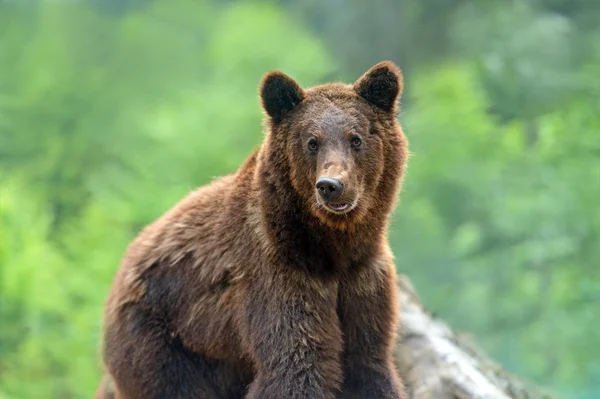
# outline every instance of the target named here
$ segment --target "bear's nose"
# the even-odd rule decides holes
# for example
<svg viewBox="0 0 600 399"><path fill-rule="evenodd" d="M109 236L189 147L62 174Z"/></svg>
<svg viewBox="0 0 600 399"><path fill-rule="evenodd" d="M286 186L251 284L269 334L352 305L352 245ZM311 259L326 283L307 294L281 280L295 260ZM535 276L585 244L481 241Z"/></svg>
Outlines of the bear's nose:
<svg viewBox="0 0 600 399"><path fill-rule="evenodd" d="M316 187L321 197L326 201L334 201L340 197L344 189L344 185L338 180L333 178L325 177L321 177L316 183Z"/></svg>

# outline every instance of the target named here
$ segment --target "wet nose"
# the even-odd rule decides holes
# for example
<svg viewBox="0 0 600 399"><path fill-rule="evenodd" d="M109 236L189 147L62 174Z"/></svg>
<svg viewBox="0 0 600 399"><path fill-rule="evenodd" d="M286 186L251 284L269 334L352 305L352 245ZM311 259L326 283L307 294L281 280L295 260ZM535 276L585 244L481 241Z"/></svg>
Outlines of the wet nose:
<svg viewBox="0 0 600 399"><path fill-rule="evenodd" d="M318 191L320 196L326 201L333 201L339 198L343 192L345 186L338 180L333 178L325 177L321 177L316 183L316 187Z"/></svg>

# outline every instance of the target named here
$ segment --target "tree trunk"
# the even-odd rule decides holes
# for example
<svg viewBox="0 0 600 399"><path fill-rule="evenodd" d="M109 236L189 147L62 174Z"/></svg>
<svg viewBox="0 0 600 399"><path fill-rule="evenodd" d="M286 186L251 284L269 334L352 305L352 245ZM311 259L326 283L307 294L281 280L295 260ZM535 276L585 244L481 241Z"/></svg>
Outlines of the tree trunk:
<svg viewBox="0 0 600 399"><path fill-rule="evenodd" d="M396 362L400 373L404 379L408 398L415 399L558 399L557 395L552 395L510 374L486 357L463 337L456 334L443 322L434 318L426 311L407 277L401 275L398 279L399 294L401 310L401 327L396 348Z"/></svg>

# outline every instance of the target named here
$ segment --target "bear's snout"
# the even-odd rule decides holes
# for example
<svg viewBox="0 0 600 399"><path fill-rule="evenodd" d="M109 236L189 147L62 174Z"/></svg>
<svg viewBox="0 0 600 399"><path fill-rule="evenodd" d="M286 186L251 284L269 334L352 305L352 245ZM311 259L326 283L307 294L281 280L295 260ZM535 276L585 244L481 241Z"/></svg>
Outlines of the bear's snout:
<svg viewBox="0 0 600 399"><path fill-rule="evenodd" d="M344 184L337 179L329 177L320 177L316 183L316 188L319 194L323 200L327 202L332 201L339 199L342 194L344 190Z"/></svg>

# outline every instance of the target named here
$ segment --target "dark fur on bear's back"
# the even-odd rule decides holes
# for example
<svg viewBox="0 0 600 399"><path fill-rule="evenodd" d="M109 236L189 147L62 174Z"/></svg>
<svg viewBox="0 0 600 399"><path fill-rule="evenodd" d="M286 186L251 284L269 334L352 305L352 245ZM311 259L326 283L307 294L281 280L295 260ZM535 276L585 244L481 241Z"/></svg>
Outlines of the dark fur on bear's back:
<svg viewBox="0 0 600 399"><path fill-rule="evenodd" d="M403 398L401 383L392 364L392 351L397 320L393 257L387 243L387 227L404 172L408 144L396 119L397 101L403 87L400 72L394 64L385 61L373 67L353 85L334 83L303 90L294 80L279 72L271 72L264 77L260 90L268 130L262 147L250 156L237 172L196 190L139 234L129 247L108 298L105 315L104 358L108 382L102 384L96 397L135 398ZM323 176L334 177L343 183L342 203L326 202L315 189L315 182Z"/></svg>

